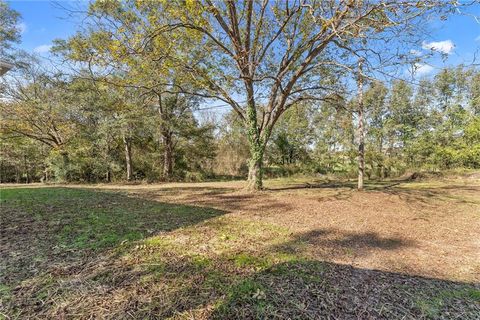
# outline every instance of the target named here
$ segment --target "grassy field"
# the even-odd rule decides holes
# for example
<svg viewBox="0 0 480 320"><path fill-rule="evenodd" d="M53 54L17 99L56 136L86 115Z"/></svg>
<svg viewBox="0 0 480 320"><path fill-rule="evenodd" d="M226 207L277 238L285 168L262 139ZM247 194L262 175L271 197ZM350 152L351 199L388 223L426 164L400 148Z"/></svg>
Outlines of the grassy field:
<svg viewBox="0 0 480 320"><path fill-rule="evenodd" d="M1 188L0 263L0 319L82 319L97 318L120 319L455 319L480 319L480 179L478 173L468 176L409 182L370 182L365 192L356 192L350 182L325 182L310 180L272 180L267 182L268 190L260 193L249 193L242 190L243 182L177 183L159 185L35 186L29 187L13 186Z"/></svg>

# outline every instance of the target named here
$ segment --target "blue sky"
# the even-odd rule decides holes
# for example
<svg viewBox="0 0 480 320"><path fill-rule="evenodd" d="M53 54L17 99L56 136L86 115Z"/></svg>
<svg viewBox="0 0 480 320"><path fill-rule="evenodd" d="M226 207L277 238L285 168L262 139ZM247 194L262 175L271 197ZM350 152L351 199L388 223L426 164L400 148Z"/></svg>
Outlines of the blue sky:
<svg viewBox="0 0 480 320"><path fill-rule="evenodd" d="M22 18L21 29L23 30L21 47L27 51L32 52L36 52L44 54L54 39L62 38L64 39L73 34L78 27L80 21L74 21L70 18L67 18L66 12L61 9L52 1L6 1L10 6L21 14ZM63 6L70 6L75 2L57 1L57 3Z"/></svg>
<svg viewBox="0 0 480 320"><path fill-rule="evenodd" d="M425 39L424 48L415 48L420 51L433 48L446 52L448 58L444 61L439 58L431 60L425 64L419 65L419 73L426 75L434 73L436 69L448 65L454 65L462 62L467 63L471 62L475 52L480 56L480 21L478 22L471 16L454 16L445 21L431 22L432 33ZM67 17L67 13L52 1L7 1L11 7L22 14L22 42L20 47L30 52L35 52L40 55L46 55L50 45L54 39L60 38L64 39L73 34L77 29L80 22ZM63 6L86 6L87 2L56 1ZM480 4L469 9L469 14L480 17Z"/></svg>

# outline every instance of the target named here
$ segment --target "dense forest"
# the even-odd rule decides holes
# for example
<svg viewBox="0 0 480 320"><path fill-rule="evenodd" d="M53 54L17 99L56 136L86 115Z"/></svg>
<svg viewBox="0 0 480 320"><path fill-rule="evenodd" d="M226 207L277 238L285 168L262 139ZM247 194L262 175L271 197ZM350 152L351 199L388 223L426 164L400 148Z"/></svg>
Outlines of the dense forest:
<svg viewBox="0 0 480 320"><path fill-rule="evenodd" d="M416 53L405 57L404 51L411 51L418 29L408 26L430 12L449 12L449 6L409 6L401 3L383 7L367 4L352 11L348 20L340 9L321 25L315 24L315 15L301 6L289 8L280 4L272 16L264 15L265 3L226 4L212 11L195 2L177 2L97 1L81 14L86 17L77 34L68 39L57 40L51 52L57 68L39 58L14 48L21 39L16 26L21 17L2 1L2 17L9 27L2 37L2 57L16 66L1 79L1 182L40 182L202 181L211 179L246 178L257 180L252 187L261 188L261 176L274 177L297 175L333 174L353 178L361 171L367 179L399 176L408 170L438 170L454 168L480 168L480 72L474 64L446 67L429 76L414 75L422 58ZM391 50L374 51L394 37L397 41ZM334 4L327 1L315 9L322 13ZM233 9L242 12L242 18L229 16ZM352 18L361 21L354 30L349 24ZM433 48L424 52L425 56L438 54ZM413 66L413 76L405 70ZM393 76L381 76L387 70Z"/></svg>

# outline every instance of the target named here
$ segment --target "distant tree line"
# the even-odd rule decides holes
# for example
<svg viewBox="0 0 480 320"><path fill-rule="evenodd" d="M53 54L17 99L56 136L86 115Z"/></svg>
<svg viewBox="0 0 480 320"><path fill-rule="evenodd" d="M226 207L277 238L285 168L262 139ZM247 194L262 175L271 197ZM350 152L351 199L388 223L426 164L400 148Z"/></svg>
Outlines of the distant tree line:
<svg viewBox="0 0 480 320"><path fill-rule="evenodd" d="M64 181L81 182L202 180L229 177L247 177L251 189L262 189L262 176L282 176L296 174L336 174L382 178L396 176L410 168L434 170L459 167L476 168L480 167L480 72L474 67L462 66L441 70L433 78L398 80L392 75L404 72L409 65L417 66L423 57L410 53L423 39L419 22L432 16L444 18L463 9L462 5L441 1L326 1L314 2L290 1L234 1L214 2L207 1L93 1L82 15L84 23L72 38L56 41L52 52L56 66L56 71L28 54L13 50L21 35L17 29L19 15L2 2L0 8L5 21L2 54L16 66L1 82L1 182ZM220 101L231 109L216 108L213 101Z"/></svg>

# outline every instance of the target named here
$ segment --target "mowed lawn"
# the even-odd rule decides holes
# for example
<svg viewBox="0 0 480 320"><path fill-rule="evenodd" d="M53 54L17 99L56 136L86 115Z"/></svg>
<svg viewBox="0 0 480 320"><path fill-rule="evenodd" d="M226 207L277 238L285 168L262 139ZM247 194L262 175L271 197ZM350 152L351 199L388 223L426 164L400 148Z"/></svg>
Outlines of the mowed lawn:
<svg viewBox="0 0 480 320"><path fill-rule="evenodd" d="M4 187L1 191L0 259L0 319L209 319L480 319L480 179L478 173L468 176L409 182L404 181L370 182L365 192L355 192L353 182L330 182L310 180L272 180L267 182L267 190L256 194L244 191L242 182L228 182L188 184L65 186Z"/></svg>

